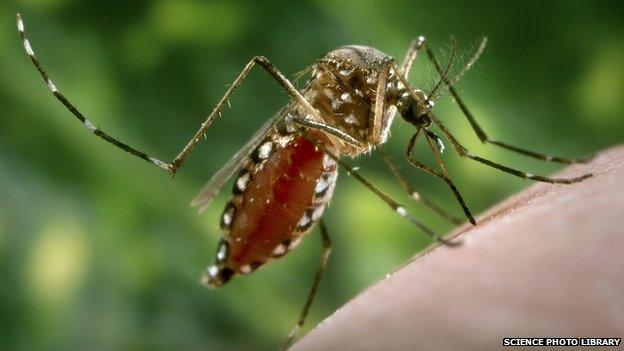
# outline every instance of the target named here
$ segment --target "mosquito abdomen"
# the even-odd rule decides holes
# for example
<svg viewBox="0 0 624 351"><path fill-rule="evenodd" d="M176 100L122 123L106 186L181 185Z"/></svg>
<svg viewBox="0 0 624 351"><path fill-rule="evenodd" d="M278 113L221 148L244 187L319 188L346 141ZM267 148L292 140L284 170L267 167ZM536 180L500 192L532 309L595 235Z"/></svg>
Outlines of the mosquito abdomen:
<svg viewBox="0 0 624 351"><path fill-rule="evenodd" d="M234 184L233 196L226 206L221 222L224 235L218 248L216 263L208 269L202 280L210 286L221 286L235 274L248 274L271 259L279 258L298 245L303 236L307 234L322 214L326 204L332 195L338 168L333 160L315 148L313 143L300 136L285 137L274 135L260 145L240 172Z"/></svg>

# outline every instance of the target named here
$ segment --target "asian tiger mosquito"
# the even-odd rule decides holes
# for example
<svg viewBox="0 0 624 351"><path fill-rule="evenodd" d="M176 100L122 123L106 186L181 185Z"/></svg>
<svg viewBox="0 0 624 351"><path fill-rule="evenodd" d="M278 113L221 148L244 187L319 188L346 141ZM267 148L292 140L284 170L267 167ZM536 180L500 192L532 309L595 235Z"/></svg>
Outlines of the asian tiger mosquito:
<svg viewBox="0 0 624 351"><path fill-rule="evenodd" d="M574 178L549 178L520 171L470 153L432 112L435 99L448 90L481 141L541 160L568 164L586 161L590 158L572 159L550 156L516 147L506 143L490 139L481 128L453 86L465 72L471 68L481 55L488 40L484 38L476 51L460 72L450 78L449 69L455 56L455 43L449 64L443 68L422 36L413 40L401 66L397 66L393 58L372 47L364 46L343 46L329 53L310 67L311 77L300 92L265 56L255 56L241 71L197 131L171 162L165 162L150 156L107 134L87 119L57 88L38 60L26 35L21 15L17 13L17 28L27 54L54 96L92 133L119 148L151 163L173 175L178 171L217 117L231 96L255 65L262 67L291 97L291 101L263 125L241 149L207 183L191 203L202 212L237 171L232 197L225 207L220 224L223 234L217 249L215 263L207 268L201 280L207 286L218 287L228 282L234 275L251 273L260 266L285 254L296 246L319 220L323 247L320 262L299 319L283 345L286 349L304 323L328 259L331 246L327 229L321 217L326 205L331 200L339 166L374 193L394 211L440 243L446 245L457 245L441 237L413 216L400 204L376 187L340 158L345 155L354 158L363 153L368 153L385 143L396 112L416 129L406 148L406 157L412 165L439 178L448 185L471 224L476 223L469 209L445 168L441 155L444 150L444 143L429 127L436 126L459 155L522 178L543 182L569 184L581 181L593 175L587 174ZM440 75L438 83L428 94L411 86L408 79L412 64L423 50ZM384 161L408 194L450 222L462 222L415 191L388 155L379 150ZM441 170L436 170L415 159L412 154L417 139L422 133Z"/></svg>

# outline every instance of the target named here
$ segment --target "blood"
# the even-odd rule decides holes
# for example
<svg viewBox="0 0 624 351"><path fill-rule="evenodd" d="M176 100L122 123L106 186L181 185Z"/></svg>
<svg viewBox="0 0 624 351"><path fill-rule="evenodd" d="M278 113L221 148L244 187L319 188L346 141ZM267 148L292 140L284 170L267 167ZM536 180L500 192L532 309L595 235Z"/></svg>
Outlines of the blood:
<svg viewBox="0 0 624 351"><path fill-rule="evenodd" d="M242 202L237 208L229 234L230 254L226 265L234 270L238 267L246 264L255 265L260 264L271 258L273 250L285 241L302 233L296 233L297 225L306 211L312 204L316 183L324 171L323 160L324 155L316 149L312 143L302 137L297 137L284 147L278 148L263 165L262 169L253 175L251 182L242 197Z"/></svg>

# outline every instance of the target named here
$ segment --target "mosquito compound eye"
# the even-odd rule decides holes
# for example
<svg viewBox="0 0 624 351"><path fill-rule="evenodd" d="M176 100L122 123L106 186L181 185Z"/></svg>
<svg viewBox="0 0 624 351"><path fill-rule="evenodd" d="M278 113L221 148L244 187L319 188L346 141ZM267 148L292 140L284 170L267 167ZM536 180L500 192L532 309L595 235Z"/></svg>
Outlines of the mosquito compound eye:
<svg viewBox="0 0 624 351"><path fill-rule="evenodd" d="M415 122L420 114L419 111L419 107L418 103L414 98L409 92L405 91L401 95L397 104L398 111L404 119L410 122Z"/></svg>

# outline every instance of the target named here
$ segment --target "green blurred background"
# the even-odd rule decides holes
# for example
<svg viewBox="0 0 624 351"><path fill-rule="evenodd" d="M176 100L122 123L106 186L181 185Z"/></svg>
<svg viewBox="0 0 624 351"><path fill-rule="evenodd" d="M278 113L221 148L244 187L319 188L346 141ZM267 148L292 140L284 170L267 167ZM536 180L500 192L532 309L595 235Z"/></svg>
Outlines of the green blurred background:
<svg viewBox="0 0 624 351"><path fill-rule="evenodd" d="M90 135L50 94L25 55L15 29L15 11L22 11L34 48L58 87L96 124L129 143L167 161L175 155L245 63L254 55L265 54L284 72L291 76L337 46L348 44L370 44L400 59L414 36L425 34L435 50L448 49L449 37L455 34L466 56L484 34L490 38L489 47L477 65L457 87L490 136L523 146L565 156L581 156L624 140L624 72L624 3L620 1L522 1L514 2L348 1L135 1L13 0L0 2L0 350L131 350L266 350L274 348L292 326L304 300L319 255L320 245L316 231L293 253L248 277L237 278L220 290L206 290L197 281L204 268L214 260L220 212L229 195L225 190L206 213L199 215L187 205L208 178L242 145L258 126L287 101L285 94L263 72L255 71L231 101L232 106L217 123L173 181L164 172L141 160L135 159ZM309 328L428 244L430 240L390 211L375 196L343 173L339 180L332 205L325 215L333 238L333 254L308 324ZM530 183L446 153L450 171L476 214ZM438 102L436 112L466 145L477 153L537 174L548 174L560 168L480 144L448 96ZM387 149L398 159L418 189L458 215L462 212L441 182L407 166L402 153L413 128L397 119ZM443 233L451 228L425 209L411 204L375 154L353 161L366 176L409 207L420 218ZM430 87L435 75L421 56L411 79L418 86ZM421 144L416 155L431 162L425 146Z"/></svg>

